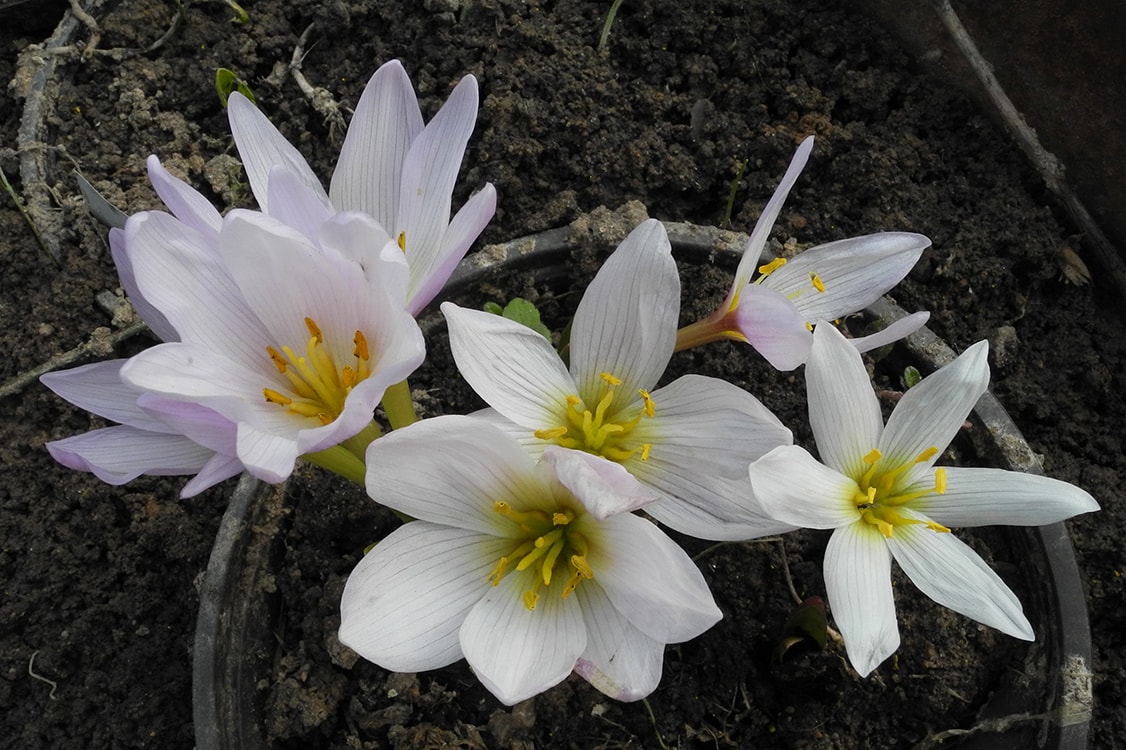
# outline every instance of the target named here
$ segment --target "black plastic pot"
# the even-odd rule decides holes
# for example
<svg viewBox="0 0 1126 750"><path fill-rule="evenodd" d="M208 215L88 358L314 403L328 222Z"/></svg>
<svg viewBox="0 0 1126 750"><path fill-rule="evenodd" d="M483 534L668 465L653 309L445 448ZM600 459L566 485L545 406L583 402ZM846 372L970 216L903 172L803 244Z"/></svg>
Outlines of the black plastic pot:
<svg viewBox="0 0 1126 750"><path fill-rule="evenodd" d="M283 511L280 493L245 477L236 488L217 539L203 584L194 653L194 713L197 747L201 750L266 750L260 707L255 704L262 655L272 636L267 608L270 552ZM1091 712L1091 646L1087 611L1072 545L1063 523L1038 528L1005 530L1026 563L1027 608L1038 638L1021 668L1026 677L997 691L979 713L974 734L961 738L961 748L1084 750ZM487 248L463 261L447 290L450 296L513 272L530 273L540 282L565 280L573 248L594 238L613 244L633 225L627 220L600 226L586 222ZM1039 461L999 402L987 392L974 409L976 450L1003 468L1041 474ZM677 260L734 270L747 237L703 226L666 224ZM905 342L920 369L931 371L954 359L955 353L925 327ZM907 314L885 297L866 312L887 323ZM437 325L438 316L422 316L423 325Z"/></svg>

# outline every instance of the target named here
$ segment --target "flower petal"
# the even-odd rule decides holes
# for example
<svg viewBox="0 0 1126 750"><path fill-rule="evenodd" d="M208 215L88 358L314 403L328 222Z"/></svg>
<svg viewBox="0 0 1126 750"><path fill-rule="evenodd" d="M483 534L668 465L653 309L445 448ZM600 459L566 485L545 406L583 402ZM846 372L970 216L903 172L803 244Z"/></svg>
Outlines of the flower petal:
<svg viewBox="0 0 1126 750"><path fill-rule="evenodd" d="M566 397L578 391L569 373L552 346L542 335L519 323L491 313L467 309L447 302L440 306L448 324L451 350L460 373L481 398L505 417L523 427L534 430L555 427L564 423L567 406Z"/></svg>
<svg viewBox="0 0 1126 750"><path fill-rule="evenodd" d="M644 507L645 512L663 524L679 532L696 538L719 541L742 541L793 531L795 526L775 519L768 515L754 496L750 482L745 478L735 480L715 477L697 477L687 481L677 482L677 475L671 471L662 473L656 478L638 473L639 478L669 496Z"/></svg>
<svg viewBox="0 0 1126 750"><path fill-rule="evenodd" d="M418 315L442 290L458 264L495 214L497 201L496 190L489 182L478 192L471 196L451 220L443 238L440 252L431 259L428 268L422 268L422 260L412 256L411 265L419 269L416 274L418 279L412 290L408 308L412 315Z"/></svg>
<svg viewBox="0 0 1126 750"><path fill-rule="evenodd" d="M201 194L185 182L175 177L163 167L156 155L150 155L146 161L148 176L156 193L176 218L211 241L217 240L218 234L222 219L217 209Z"/></svg>
<svg viewBox="0 0 1126 750"><path fill-rule="evenodd" d="M268 185L268 200L271 207L271 216L299 232L315 243L321 233L321 225L333 215L332 207L321 200L321 196L300 179L301 178L283 165L276 165L269 170Z"/></svg>
<svg viewBox="0 0 1126 750"><path fill-rule="evenodd" d="M655 690L661 679L665 644L644 634L616 610L601 589L595 585L580 585L575 592L583 609L588 638L586 650L576 663L574 670L601 692L619 701L628 702L640 700Z"/></svg>
<svg viewBox="0 0 1126 750"><path fill-rule="evenodd" d="M506 705L513 705L548 689L567 677L586 648L587 638L583 611L577 599L562 596L564 582L561 577L541 591L535 609L527 610L521 597L533 584L533 570L508 573L495 587L487 587L484 597L473 606L461 627L460 644L466 659L485 687Z"/></svg>
<svg viewBox="0 0 1126 750"><path fill-rule="evenodd" d="M633 514L622 514L600 521L598 543L592 542L588 560L594 573L594 583L600 585L616 609L633 625L651 637L663 643L679 643L698 636L720 620L722 616L700 571L684 551L652 523Z"/></svg>
<svg viewBox="0 0 1126 750"><path fill-rule="evenodd" d="M417 521L405 524L375 546L359 562L347 580L341 600L340 640L365 658L391 671L412 672L443 667L462 657L458 633L468 613L490 588L488 581L490 571L509 545L506 540L488 537L471 531Z"/></svg>
<svg viewBox="0 0 1126 750"><path fill-rule="evenodd" d="M120 359L93 363L66 370L46 373L40 377L40 382L65 400L83 409L106 419L146 430L161 432L173 432L136 404L141 391L121 380L120 373L126 360Z"/></svg>
<svg viewBox="0 0 1126 750"><path fill-rule="evenodd" d="M775 291L759 284L749 284L741 293L734 317L736 329L772 366L781 371L793 370L808 359L812 338L804 318L790 301Z"/></svg>
<svg viewBox="0 0 1126 750"><path fill-rule="evenodd" d="M871 334L848 340L861 354L890 344L905 338L924 326L929 319L930 313L925 311L910 314L893 322L881 330Z"/></svg>
<svg viewBox="0 0 1126 750"><path fill-rule="evenodd" d="M926 377L903 395L888 420L878 446L886 461L892 466L898 463L912 461L930 447L937 447L937 453L927 461L919 462L919 471L929 468L958 432L971 410L988 386L989 370L987 360L988 342L980 341L967 349L953 362Z"/></svg>
<svg viewBox="0 0 1126 750"><path fill-rule="evenodd" d="M107 484L122 485L142 475L163 476L194 474L202 469L215 453L183 436L156 432L120 425L95 430L60 440L46 443L47 450L57 462L71 469L90 472Z"/></svg>
<svg viewBox="0 0 1126 750"><path fill-rule="evenodd" d="M975 620L1023 640L1034 640L1034 634L1017 597L973 550L950 533L939 533L920 524L896 527L893 535L885 541L896 561L916 586L934 601Z"/></svg>
<svg viewBox="0 0 1126 750"><path fill-rule="evenodd" d="M607 372L621 380L621 393L632 393L653 387L665 370L675 345L680 295L680 281L665 228L659 221L650 218L636 227L606 261L586 290L573 318L571 338L571 371L580 389L579 394L588 404L598 402L601 385L600 373Z"/></svg>
<svg viewBox="0 0 1126 750"><path fill-rule="evenodd" d="M844 526L857 521L859 517L854 498L859 488L854 480L817 461L805 449L798 446L781 446L749 465L749 476L754 496L765 512L774 518L797 527L826 529Z"/></svg>
<svg viewBox="0 0 1126 750"><path fill-rule="evenodd" d="M544 447L543 460L551 466L557 478L584 506L591 515L601 520L610 516L633 511L661 498L657 492L643 484L623 466L596 455L555 445L548 445Z"/></svg>
<svg viewBox="0 0 1126 750"><path fill-rule="evenodd" d="M182 489L179 495L181 499L191 498L223 481L239 474L245 470L241 461L235 456L216 453Z"/></svg>
<svg viewBox="0 0 1126 750"><path fill-rule="evenodd" d="M856 348L831 324L819 325L814 334L810 358L806 368L806 376L810 423L821 459L825 464L850 477L860 478L866 469L863 458L878 446L883 428L882 414L867 371Z"/></svg>
<svg viewBox="0 0 1126 750"><path fill-rule="evenodd" d="M179 334L163 314L147 300L138 288L124 230L115 227L110 229L108 234L111 256L118 274L120 284L127 298L137 313L157 338L163 341L180 341Z"/></svg>
<svg viewBox="0 0 1126 750"><path fill-rule="evenodd" d="M881 533L871 524L857 522L836 530L831 537L825 553L824 572L828 597L834 619L842 635L850 662L861 676L867 676L898 648L900 641L891 582L891 555Z"/></svg>
<svg viewBox="0 0 1126 750"><path fill-rule="evenodd" d="M913 502L910 506L947 527L968 527L990 525L1038 526L1058 522L1079 514L1099 510L1099 504L1085 491L1069 483L1047 477L1000 469L947 467L945 493L928 495Z"/></svg>

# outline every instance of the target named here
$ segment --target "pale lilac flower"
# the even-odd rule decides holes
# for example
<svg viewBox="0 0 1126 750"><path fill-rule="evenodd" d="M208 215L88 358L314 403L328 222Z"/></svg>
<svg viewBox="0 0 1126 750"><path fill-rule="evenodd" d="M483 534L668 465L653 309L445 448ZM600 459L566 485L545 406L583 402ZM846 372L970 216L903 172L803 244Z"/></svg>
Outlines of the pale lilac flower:
<svg viewBox="0 0 1126 750"><path fill-rule="evenodd" d="M372 293L373 280L405 276L401 253L393 242L376 248L370 219L352 211L326 218L317 244L278 220L254 211L234 210L216 228L210 220L196 225L156 211L130 216L124 231L124 247L136 292L164 318L179 338L138 354L121 368L123 381L145 392L208 408L236 425L235 455L254 476L273 483L287 479L298 456L328 449L366 429L386 388L406 378L424 359L424 345L418 325L403 306L401 293Z"/></svg>
<svg viewBox="0 0 1126 750"><path fill-rule="evenodd" d="M900 645L889 569L893 558L917 587L935 601L959 613L1023 640L1035 638L1016 596L976 553L950 533L950 527L1000 524L1033 526L1047 524L1099 509L1091 495L1068 483L1040 476L989 468L933 467L988 385L987 342L975 343L953 362L906 391L884 427L880 408L858 351L831 324L817 327L806 371L810 419L822 462L800 447L784 445L751 464L749 474L755 495L766 511L780 520L802 527L832 529L824 566L828 598L852 664L861 675L869 674Z"/></svg>
<svg viewBox="0 0 1126 750"><path fill-rule="evenodd" d="M350 575L342 597L340 640L363 657L391 671L412 672L441 668L464 657L487 689L509 706L549 689L575 671L603 693L622 701L639 700L653 691L661 678L664 645L694 638L722 618L701 574L690 558L652 523L630 513L604 508L601 497L565 488L551 462L535 462L515 441L488 423L464 415L432 418L395 431L371 444L367 456L367 492L380 503L414 518L370 549Z"/></svg>
<svg viewBox="0 0 1126 750"><path fill-rule="evenodd" d="M766 204L749 239L727 297L714 314L679 331L676 349L680 350L727 338L750 343L771 365L780 370L792 370L807 360L813 326L854 313L873 303L903 279L931 243L925 236L906 232L884 232L831 242L808 249L789 260L779 259L758 268L760 276L751 282L772 228L784 202L809 157L813 144L813 136L804 139L770 201ZM925 324L930 313L922 312L907 316L875 334L853 341L860 351L867 351L903 338Z"/></svg>
<svg viewBox="0 0 1126 750"><path fill-rule="evenodd" d="M569 369L545 337L520 324L489 313L442 304L449 327L452 353L463 377L496 412L488 417L554 466L565 485L609 507L627 509L647 504L646 512L679 531L708 539L734 539L771 534L791 528L765 517L748 521L746 465L773 447L791 442L791 434L753 395L723 380L690 374L654 390L672 355L679 310L680 281L664 226L649 219L636 228L606 262L584 293L571 326Z"/></svg>
<svg viewBox="0 0 1126 750"><path fill-rule="evenodd" d="M113 360L42 375L41 382L64 399L95 414L121 424L46 443L47 450L58 462L72 469L91 472L104 482L114 485L124 484L141 475L196 475L182 488L181 497L190 497L242 471L243 467L235 454L235 424L204 407L147 394L124 383L119 376L124 360Z"/></svg>
<svg viewBox="0 0 1126 750"><path fill-rule="evenodd" d="M472 74L463 78L434 118L426 126L407 74L398 60L382 65L368 83L358 103L327 193L303 157L249 100L235 92L227 102L231 128L252 189L262 211L293 226L315 242L320 242L320 224L337 212L360 212L374 220L379 237L396 242L409 263L408 309L415 315L437 295L462 257L492 217L496 207L496 191L490 183L470 198L451 220L452 193L467 143L475 124L478 107L478 87Z"/></svg>

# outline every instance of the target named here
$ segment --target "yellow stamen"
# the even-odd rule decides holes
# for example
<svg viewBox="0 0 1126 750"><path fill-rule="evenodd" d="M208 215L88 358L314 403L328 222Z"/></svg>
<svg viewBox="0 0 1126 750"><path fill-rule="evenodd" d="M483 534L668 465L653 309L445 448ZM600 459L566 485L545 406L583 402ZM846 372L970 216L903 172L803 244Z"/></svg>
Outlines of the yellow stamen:
<svg viewBox="0 0 1126 750"><path fill-rule="evenodd" d="M369 361L370 357L367 341L365 336L361 331L357 330L354 337L355 349L354 347L353 355L359 359L365 361Z"/></svg>
<svg viewBox="0 0 1126 750"><path fill-rule="evenodd" d="M758 271L761 275L761 277L765 277L782 267L787 262L785 258L779 257L759 267Z"/></svg>
<svg viewBox="0 0 1126 750"><path fill-rule="evenodd" d="M264 387L263 391L265 398L268 402L274 403L285 406L293 403L293 400L275 390Z"/></svg>
<svg viewBox="0 0 1126 750"><path fill-rule="evenodd" d="M935 470L935 484L934 488L936 493L940 495L945 494L946 490L946 483L947 479L945 469L946 468L940 467Z"/></svg>
<svg viewBox="0 0 1126 750"><path fill-rule="evenodd" d="M824 293L826 290L824 283L821 279L816 273L810 272L809 275L810 280L813 286L817 291L819 293Z"/></svg>
<svg viewBox="0 0 1126 750"><path fill-rule="evenodd" d="M639 389L638 393L641 397L644 403L644 411L646 416L652 418L655 414L655 406L649 392L644 389Z"/></svg>
<svg viewBox="0 0 1126 750"><path fill-rule="evenodd" d="M314 320L305 316L304 321L311 337L315 339L317 344L323 343L323 336L322 332L317 325Z"/></svg>
<svg viewBox="0 0 1126 750"><path fill-rule="evenodd" d="M399 233L397 240L397 243L401 251L405 253L406 247L406 240L405 231Z"/></svg>

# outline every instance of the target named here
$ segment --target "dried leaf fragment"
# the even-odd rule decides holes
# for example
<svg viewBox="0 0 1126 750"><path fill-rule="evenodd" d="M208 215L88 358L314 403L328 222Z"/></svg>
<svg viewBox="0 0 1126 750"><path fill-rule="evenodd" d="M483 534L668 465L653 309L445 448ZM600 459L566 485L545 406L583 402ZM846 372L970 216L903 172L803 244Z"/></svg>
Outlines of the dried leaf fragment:
<svg viewBox="0 0 1126 750"><path fill-rule="evenodd" d="M1084 262L1069 244L1063 244L1055 254L1055 260L1060 272L1059 280L1078 286L1084 286L1092 282L1091 273Z"/></svg>

